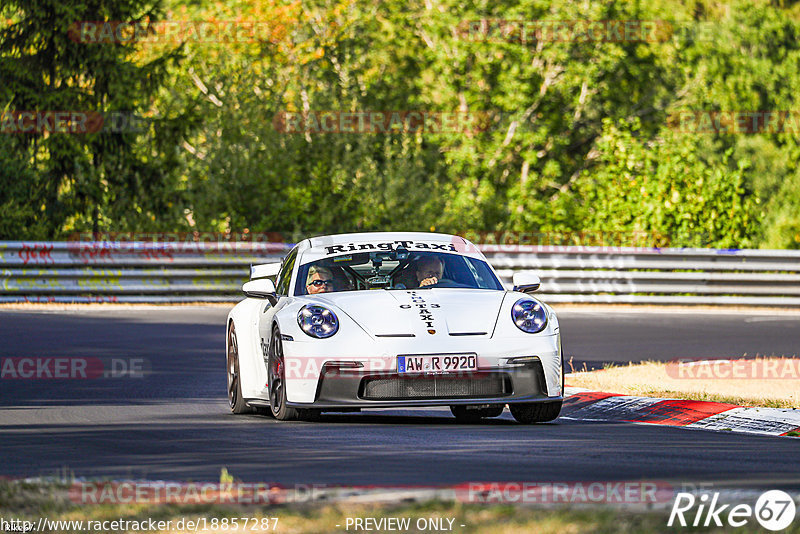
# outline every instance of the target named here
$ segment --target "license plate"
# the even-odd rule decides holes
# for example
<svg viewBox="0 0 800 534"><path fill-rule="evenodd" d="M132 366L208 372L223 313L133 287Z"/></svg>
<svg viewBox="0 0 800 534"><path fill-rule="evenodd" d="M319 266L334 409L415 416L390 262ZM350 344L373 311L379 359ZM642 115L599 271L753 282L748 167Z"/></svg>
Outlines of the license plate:
<svg viewBox="0 0 800 534"><path fill-rule="evenodd" d="M462 371L477 370L477 358L475 354L445 354L441 355L420 355L398 356L398 373L442 373L458 371Z"/></svg>

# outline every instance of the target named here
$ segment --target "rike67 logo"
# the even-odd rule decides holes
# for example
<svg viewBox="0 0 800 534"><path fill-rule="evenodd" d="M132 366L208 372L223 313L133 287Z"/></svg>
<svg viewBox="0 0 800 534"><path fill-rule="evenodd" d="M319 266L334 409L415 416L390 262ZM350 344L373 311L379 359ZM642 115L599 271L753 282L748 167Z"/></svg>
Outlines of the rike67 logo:
<svg viewBox="0 0 800 534"><path fill-rule="evenodd" d="M691 493L678 493L673 504L667 526L696 527L722 526L739 527L748 525L753 518L764 528L771 531L779 531L785 529L793 522L796 512L796 506L792 497L784 491L778 490L770 490L760 495L753 507L747 504L719 504L720 493L716 492L712 494L704 493L697 497Z"/></svg>

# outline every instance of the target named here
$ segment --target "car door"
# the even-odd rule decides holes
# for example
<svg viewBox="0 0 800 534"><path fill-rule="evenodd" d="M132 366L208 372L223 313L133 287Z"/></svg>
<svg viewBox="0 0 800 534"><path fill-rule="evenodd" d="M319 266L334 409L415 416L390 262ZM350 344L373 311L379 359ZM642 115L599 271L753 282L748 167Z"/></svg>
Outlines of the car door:
<svg viewBox="0 0 800 534"><path fill-rule="evenodd" d="M276 278L276 292L278 296L278 301L274 306L266 299L261 305L259 311L258 327L263 365L259 367L260 376L259 377L260 383L266 386L268 374L267 369L268 350L272 331L272 327L274 315L285 305L291 291L290 284L297 257L298 250L295 246L284 259L280 270Z"/></svg>

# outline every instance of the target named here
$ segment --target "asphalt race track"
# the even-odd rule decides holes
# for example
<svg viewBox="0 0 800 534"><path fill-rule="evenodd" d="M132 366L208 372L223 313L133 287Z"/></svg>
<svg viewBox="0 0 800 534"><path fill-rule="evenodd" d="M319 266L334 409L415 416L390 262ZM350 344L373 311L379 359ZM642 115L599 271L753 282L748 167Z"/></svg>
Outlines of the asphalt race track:
<svg viewBox="0 0 800 534"><path fill-rule="evenodd" d="M669 311L649 310L645 312L633 310L608 312L599 308L559 311L565 357L572 357L575 370L582 369L584 362L589 369L600 368L607 362L622 363L651 360L665 361L677 358L701 358L705 359L768 356L800 357L800 312L732 311L721 313L704 310Z"/></svg>
<svg viewBox="0 0 800 534"><path fill-rule="evenodd" d="M224 307L90 310L54 312L0 310L0 357L86 357L121 362L141 360L147 376L74 380L0 379L0 476L50 476L67 467L75 476L172 480L217 480L222 467L244 481L289 484L395 485L443 485L475 481L601 481L650 479L682 484L712 483L719 487L800 488L800 448L796 439L738 435L632 424L604 424L561 419L550 425L517 426L508 414L480 425L458 425L446 410L392 410L326 415L318 423L280 423L265 416L230 416L225 395L224 350ZM734 357L758 354L800 356L800 314L729 312L607 310L588 308L560 312L564 349L576 368L612 362L683 357Z"/></svg>

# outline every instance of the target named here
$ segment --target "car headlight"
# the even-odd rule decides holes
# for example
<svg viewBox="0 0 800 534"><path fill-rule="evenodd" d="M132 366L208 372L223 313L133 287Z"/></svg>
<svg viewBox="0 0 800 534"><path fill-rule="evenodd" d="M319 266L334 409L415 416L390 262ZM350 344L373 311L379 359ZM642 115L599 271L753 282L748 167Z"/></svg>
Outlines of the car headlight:
<svg viewBox="0 0 800 534"><path fill-rule="evenodd" d="M322 306L316 305L306 305L299 311L297 319L300 327L307 335L317 338L327 338L334 335L338 330L339 322L334 312Z"/></svg>
<svg viewBox="0 0 800 534"><path fill-rule="evenodd" d="M545 309L539 302L529 299L519 299L513 306L511 312L511 316L514 323L519 329L527 333L537 333L543 330L547 324L547 315Z"/></svg>

